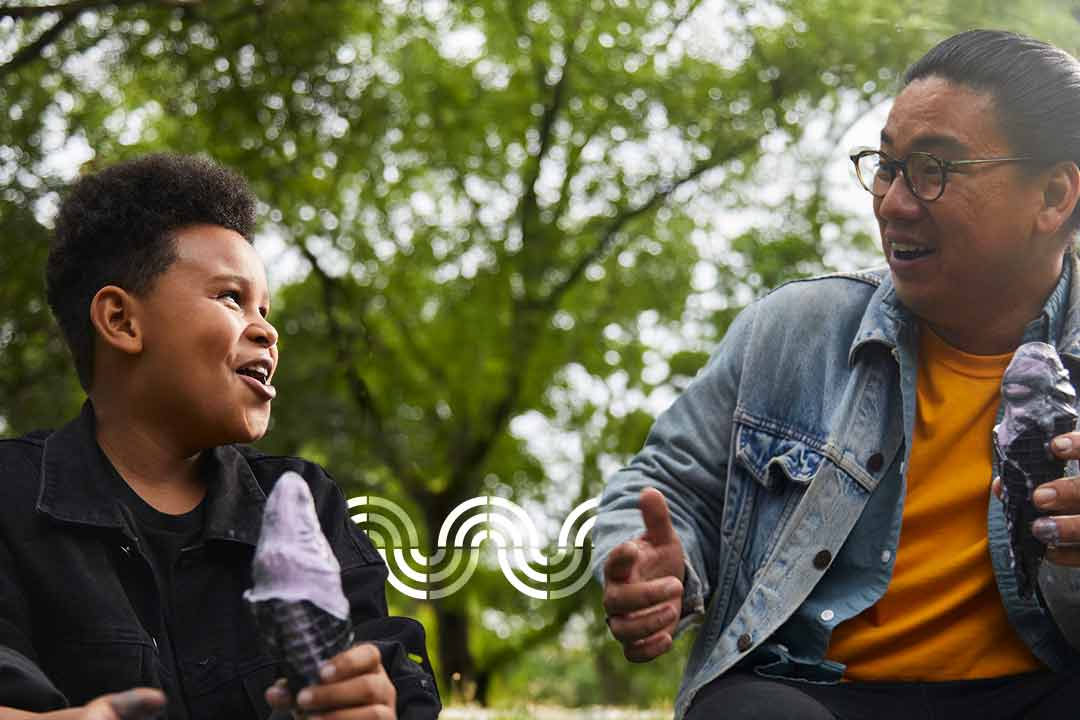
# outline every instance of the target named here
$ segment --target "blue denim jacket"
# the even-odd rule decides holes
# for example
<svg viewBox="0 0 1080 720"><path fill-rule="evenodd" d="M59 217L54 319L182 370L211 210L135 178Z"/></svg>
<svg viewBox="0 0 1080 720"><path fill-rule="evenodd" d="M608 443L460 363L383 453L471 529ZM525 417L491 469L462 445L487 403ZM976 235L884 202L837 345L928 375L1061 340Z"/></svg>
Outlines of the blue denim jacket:
<svg viewBox="0 0 1080 720"><path fill-rule="evenodd" d="M898 301L887 268L789 282L750 306L737 317L711 359L683 395L657 419L640 454L607 482L593 534L596 575L602 579L602 563L614 546L644 531L636 500L642 487L656 487L664 493L687 558L682 628L701 623L676 702L675 718L682 718L699 688L742 662L762 673L820 682L838 682L845 668L824 658L832 628L878 601L888 586L900 530L907 461L915 419L917 321ZM1009 564L1008 537L999 501L988 499L988 531L994 572L1010 622L1038 659L1057 672L1080 664L1080 572L1044 563L1039 581L1048 611L1034 598L1020 598ZM1027 325L1024 340L1043 340L1056 345L1076 385L1080 378L1080 282L1073 256L1039 317Z"/></svg>

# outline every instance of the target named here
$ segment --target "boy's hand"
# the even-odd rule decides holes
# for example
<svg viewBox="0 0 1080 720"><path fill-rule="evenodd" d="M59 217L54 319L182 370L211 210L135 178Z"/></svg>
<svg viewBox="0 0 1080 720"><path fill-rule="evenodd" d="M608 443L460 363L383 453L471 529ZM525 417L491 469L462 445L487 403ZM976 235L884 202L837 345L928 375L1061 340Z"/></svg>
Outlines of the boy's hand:
<svg viewBox="0 0 1080 720"><path fill-rule="evenodd" d="M99 697L83 706L39 714L26 712L7 708L0 708L0 720L22 720L32 718L40 718L50 720L150 720L158 716L159 711L166 705L166 698L160 690L141 687Z"/></svg>
<svg viewBox="0 0 1080 720"><path fill-rule="evenodd" d="M603 602L609 628L616 639L623 645L625 658L634 662L649 661L671 649L674 635L682 610L683 583L685 568L682 545L674 529L664 496L656 489L646 488L640 494L639 504L646 530L640 537L615 546L604 564L604 587Z"/></svg>
<svg viewBox="0 0 1080 720"><path fill-rule="evenodd" d="M321 670L322 682L303 689L298 695L295 702L281 680L266 691L266 700L275 709L299 708L309 720L396 720L396 689L382 665L380 651L373 645L366 644L353 647L339 654L326 663Z"/></svg>

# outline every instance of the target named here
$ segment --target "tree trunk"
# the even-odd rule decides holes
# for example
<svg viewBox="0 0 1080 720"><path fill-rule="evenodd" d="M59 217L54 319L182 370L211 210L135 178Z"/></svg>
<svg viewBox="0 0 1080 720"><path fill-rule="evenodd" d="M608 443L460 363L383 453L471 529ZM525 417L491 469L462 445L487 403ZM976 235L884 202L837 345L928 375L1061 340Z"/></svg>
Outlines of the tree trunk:
<svg viewBox="0 0 1080 720"><path fill-rule="evenodd" d="M484 700L477 696L476 671L475 662L469 648L469 627L467 614L463 608L450 607L444 602L433 602L437 622L440 686L445 700L465 701Z"/></svg>

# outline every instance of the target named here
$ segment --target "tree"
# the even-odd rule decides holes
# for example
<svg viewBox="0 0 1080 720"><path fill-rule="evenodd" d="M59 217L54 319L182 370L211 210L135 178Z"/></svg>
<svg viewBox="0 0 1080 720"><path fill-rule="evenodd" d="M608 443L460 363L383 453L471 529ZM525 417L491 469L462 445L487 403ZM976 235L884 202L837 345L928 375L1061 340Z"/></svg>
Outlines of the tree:
<svg viewBox="0 0 1080 720"><path fill-rule="evenodd" d="M281 393L266 449L301 454L326 463L350 493L384 494L406 505L432 535L453 507L474 495L504 493L557 516L600 490L604 474L639 448L654 413L696 370L741 303L789 277L823 270L827 241L865 249L870 238L831 203L822 168L850 120L886 99L901 68L954 28L995 21L1052 39L1065 37L1064 4L1022 3L869 4L858 0L780 0L770 5L740 0L577 0L355 3L350 0L70 1L0 6L0 99L0 222L11 241L0 247L5 317L0 327L0 413L10 434L69 415L79 396L55 331L47 321L39 278L51 210L66 176L52 158L93 154L93 164L163 148L205 152L251 177L263 202L263 247L283 246L296 271L278 290L273 317L282 333ZM420 609L399 596L398 604L433 616L442 686L474 687L481 700L509 662L537 643L557 639L567 621L598 605L595 592L561 601L529 602L488 571L458 595ZM756 193L780 152L790 153L795 192L768 205ZM506 638L490 628L493 608L511 620ZM604 673L628 672L603 660ZM809 143L807 127L826 127Z"/></svg>

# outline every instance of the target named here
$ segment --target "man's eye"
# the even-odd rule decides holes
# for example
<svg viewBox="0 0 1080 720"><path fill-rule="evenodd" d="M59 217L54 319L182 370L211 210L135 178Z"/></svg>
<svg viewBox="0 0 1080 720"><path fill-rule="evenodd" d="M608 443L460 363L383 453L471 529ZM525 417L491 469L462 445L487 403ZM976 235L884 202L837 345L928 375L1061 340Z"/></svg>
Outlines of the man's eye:
<svg viewBox="0 0 1080 720"><path fill-rule="evenodd" d="M241 303L241 294L236 291L227 291L218 295L219 299L227 299L238 305Z"/></svg>

